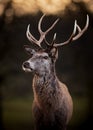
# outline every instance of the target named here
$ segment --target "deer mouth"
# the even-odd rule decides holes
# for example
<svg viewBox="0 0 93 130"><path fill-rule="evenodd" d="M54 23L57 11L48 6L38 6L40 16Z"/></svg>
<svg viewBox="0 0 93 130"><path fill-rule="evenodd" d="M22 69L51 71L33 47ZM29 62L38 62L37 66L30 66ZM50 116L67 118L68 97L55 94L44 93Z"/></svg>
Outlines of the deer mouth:
<svg viewBox="0 0 93 130"><path fill-rule="evenodd" d="M26 68L22 67L22 69L26 72L32 72L32 69L28 68Z"/></svg>
<svg viewBox="0 0 93 130"><path fill-rule="evenodd" d="M22 69L26 72L32 72L33 70L30 66L29 62L24 62L22 66Z"/></svg>

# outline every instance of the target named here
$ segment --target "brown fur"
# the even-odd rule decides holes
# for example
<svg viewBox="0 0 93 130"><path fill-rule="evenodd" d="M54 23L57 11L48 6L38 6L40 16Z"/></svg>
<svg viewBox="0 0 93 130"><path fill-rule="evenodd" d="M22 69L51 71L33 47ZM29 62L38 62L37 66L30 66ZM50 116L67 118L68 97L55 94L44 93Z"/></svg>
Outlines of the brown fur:
<svg viewBox="0 0 93 130"><path fill-rule="evenodd" d="M33 81L34 100L33 105L33 113L35 118L36 130L49 130L53 129L56 130L65 130L66 128L66 126L70 119L72 114L73 106L71 97L66 86L58 80L56 76L50 78L45 81L41 78L36 75L35 74ZM42 83L41 81L42 79Z"/></svg>

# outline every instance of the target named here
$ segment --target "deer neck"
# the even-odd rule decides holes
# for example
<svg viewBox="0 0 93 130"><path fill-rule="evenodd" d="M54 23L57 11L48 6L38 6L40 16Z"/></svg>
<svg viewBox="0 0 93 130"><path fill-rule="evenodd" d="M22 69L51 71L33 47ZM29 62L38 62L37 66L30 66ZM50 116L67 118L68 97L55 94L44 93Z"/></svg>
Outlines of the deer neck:
<svg viewBox="0 0 93 130"><path fill-rule="evenodd" d="M59 86L58 80L56 76L55 69L54 67L53 67L50 72L47 72L41 76L36 74L35 75L33 81L33 88L34 96L34 100L40 108L42 108L46 110L46 111L50 109L50 106L48 105L49 103L52 107L53 104L52 103L54 96L51 97L51 93L52 95L56 95L56 94L58 91L58 89L57 89Z"/></svg>
<svg viewBox="0 0 93 130"><path fill-rule="evenodd" d="M55 80L56 78L55 68L55 64L54 63L51 67L51 69L47 70L46 69L43 73L39 74L35 74L36 81L39 86L40 84L40 86L45 84L48 83L49 83Z"/></svg>
<svg viewBox="0 0 93 130"><path fill-rule="evenodd" d="M56 87L60 85L58 85L58 81L55 71L55 64L53 64L50 70L48 70L44 73L41 75L35 74L34 78L33 79L33 90L36 95L40 95L40 93L44 92L42 91L47 91L48 89L48 92L51 88L51 90L54 89L52 90L56 89Z"/></svg>

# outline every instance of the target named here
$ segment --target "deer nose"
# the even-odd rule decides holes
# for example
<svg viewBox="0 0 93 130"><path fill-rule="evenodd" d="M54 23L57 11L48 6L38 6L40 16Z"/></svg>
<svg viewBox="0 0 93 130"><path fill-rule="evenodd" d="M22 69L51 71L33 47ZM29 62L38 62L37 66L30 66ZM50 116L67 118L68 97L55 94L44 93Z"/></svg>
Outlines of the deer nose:
<svg viewBox="0 0 93 130"><path fill-rule="evenodd" d="M29 62L24 62L23 65L24 68L29 68L30 66Z"/></svg>

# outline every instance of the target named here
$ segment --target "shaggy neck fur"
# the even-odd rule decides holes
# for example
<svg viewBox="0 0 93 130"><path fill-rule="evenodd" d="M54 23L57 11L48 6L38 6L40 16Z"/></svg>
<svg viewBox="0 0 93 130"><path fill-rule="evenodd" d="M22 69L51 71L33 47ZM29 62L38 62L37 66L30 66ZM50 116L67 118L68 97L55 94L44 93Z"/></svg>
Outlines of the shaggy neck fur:
<svg viewBox="0 0 93 130"><path fill-rule="evenodd" d="M54 63L51 67L51 70L47 70L46 73L41 74L43 75L39 75L35 74L33 82L33 86L34 96L37 103L38 101L39 106L43 108L42 109L50 110L52 106L52 103L54 108L54 104L53 102L55 98L55 102L57 97L58 97L58 90L60 89L56 89L59 87L58 82L55 71L55 65Z"/></svg>

